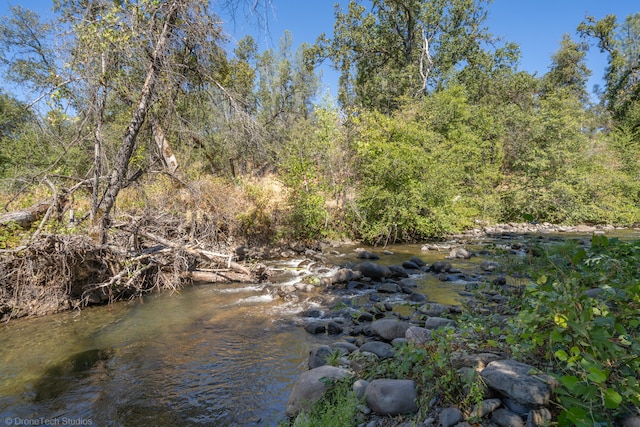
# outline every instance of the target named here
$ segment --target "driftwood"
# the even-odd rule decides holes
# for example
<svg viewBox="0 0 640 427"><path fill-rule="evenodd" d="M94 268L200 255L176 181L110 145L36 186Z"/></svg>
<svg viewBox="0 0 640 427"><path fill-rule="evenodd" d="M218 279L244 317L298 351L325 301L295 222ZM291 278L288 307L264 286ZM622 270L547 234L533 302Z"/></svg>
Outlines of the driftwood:
<svg viewBox="0 0 640 427"><path fill-rule="evenodd" d="M244 274L248 276L251 276L251 271L242 265L232 261L233 256L226 255L215 253L214 252L181 245L142 230L137 230L136 233L140 235L163 245L174 249L183 250L187 253L193 255L203 258L209 261L213 261L222 264L226 264L227 268L231 269L238 273Z"/></svg>
<svg viewBox="0 0 640 427"><path fill-rule="evenodd" d="M8 225L11 223L15 223L24 228L28 228L35 222L44 216L52 205L52 202L49 201L45 202L41 202L31 207L24 210L10 212L0 215L0 225Z"/></svg>

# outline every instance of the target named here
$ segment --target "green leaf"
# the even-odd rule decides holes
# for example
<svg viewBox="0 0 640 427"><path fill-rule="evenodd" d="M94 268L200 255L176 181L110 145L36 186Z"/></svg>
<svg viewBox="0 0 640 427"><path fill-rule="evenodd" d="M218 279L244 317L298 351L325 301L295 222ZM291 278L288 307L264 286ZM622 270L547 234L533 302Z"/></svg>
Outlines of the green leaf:
<svg viewBox="0 0 640 427"><path fill-rule="evenodd" d="M557 358L561 361L567 361L569 357L566 351L564 350L558 350L554 353L556 357Z"/></svg>
<svg viewBox="0 0 640 427"><path fill-rule="evenodd" d="M588 369L589 373L587 376L587 378L594 382L598 384L605 382L607 378L607 374L602 370L594 366L590 366Z"/></svg>
<svg viewBox="0 0 640 427"><path fill-rule="evenodd" d="M610 388L608 388L603 391L604 397L604 403L606 408L611 409L615 409L621 404L622 400L622 396L616 391Z"/></svg>
<svg viewBox="0 0 640 427"><path fill-rule="evenodd" d="M569 390L572 391L574 390L576 386L580 381L577 377L573 376L564 376L560 378L560 382Z"/></svg>

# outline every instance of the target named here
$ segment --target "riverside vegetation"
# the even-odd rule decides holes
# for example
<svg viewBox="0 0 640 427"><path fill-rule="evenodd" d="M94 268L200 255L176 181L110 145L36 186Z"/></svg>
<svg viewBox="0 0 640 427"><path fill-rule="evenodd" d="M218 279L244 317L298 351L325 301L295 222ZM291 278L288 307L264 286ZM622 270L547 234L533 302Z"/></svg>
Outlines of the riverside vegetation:
<svg viewBox="0 0 640 427"><path fill-rule="evenodd" d="M501 265L485 261L484 269L499 268L498 278L478 282L461 308L448 310L438 304L407 303L417 310L411 316L399 316L397 312L373 311L378 315L369 328L372 340L349 353L336 343L332 354L315 349L311 352L309 365L313 373L322 365L342 366L348 369L339 375L331 371L320 373L327 377L327 390L305 406L297 403L305 393L300 378L294 387L288 411L294 418L293 426L423 426L484 425L512 427L546 425L571 426L632 426L640 420L640 393L638 352L640 348L638 309L640 286L638 275L640 241L626 242L596 234L590 241L577 239L561 243L542 243L533 237L526 245L524 257L494 250L494 257ZM411 380L411 393L395 393L393 380ZM361 326L350 330L356 338L368 328L367 319L355 312ZM377 381L388 381L382 399L371 386ZM436 264L422 271L440 271ZM390 330L405 324L396 335ZM397 348L390 350L389 340ZM402 265L409 267L415 259Z"/></svg>

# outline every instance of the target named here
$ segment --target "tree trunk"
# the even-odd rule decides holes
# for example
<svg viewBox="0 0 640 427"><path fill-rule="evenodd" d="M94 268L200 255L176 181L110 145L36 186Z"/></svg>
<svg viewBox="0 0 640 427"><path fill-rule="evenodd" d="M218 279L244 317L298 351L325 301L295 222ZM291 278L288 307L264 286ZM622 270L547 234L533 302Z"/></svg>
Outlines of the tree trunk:
<svg viewBox="0 0 640 427"><path fill-rule="evenodd" d="M178 1L174 0L170 5L168 9L164 26L154 50L151 63L149 66L138 104L133 114L116 157L114 168L111 174L104 200L102 216L99 223L99 242L104 245L107 241L107 233L111 223L111 212L114 206L119 192L125 182L129 164L134 149L137 136L143 124L155 93L155 85L161 66L162 60L165 55L165 50L173 31L173 25L176 19L178 10Z"/></svg>
<svg viewBox="0 0 640 427"><path fill-rule="evenodd" d="M175 174L178 169L178 163L159 121L156 115L152 113L151 118L151 123L154 139L169 173Z"/></svg>

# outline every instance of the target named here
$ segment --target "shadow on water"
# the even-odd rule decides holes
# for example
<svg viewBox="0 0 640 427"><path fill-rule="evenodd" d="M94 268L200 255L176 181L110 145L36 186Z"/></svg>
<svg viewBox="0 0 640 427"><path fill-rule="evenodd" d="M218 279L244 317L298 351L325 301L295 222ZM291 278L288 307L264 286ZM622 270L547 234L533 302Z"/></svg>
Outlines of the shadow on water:
<svg viewBox="0 0 640 427"><path fill-rule="evenodd" d="M33 385L33 390L35 394L34 401L36 403L57 398L72 389L80 379L85 378L91 375L91 370L97 367L100 363L108 360L111 356L110 352L100 349L90 349L70 356L61 362L47 368L43 374Z"/></svg>

